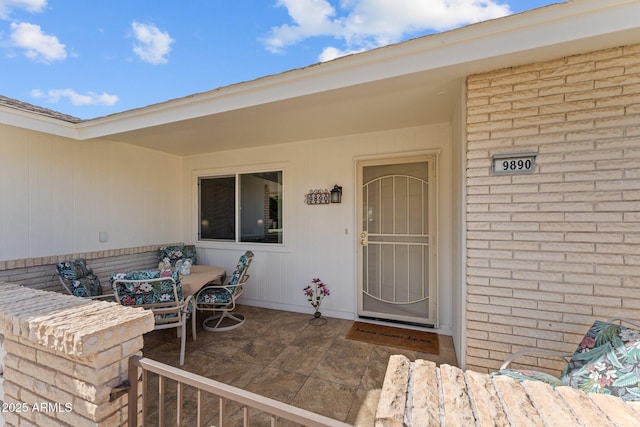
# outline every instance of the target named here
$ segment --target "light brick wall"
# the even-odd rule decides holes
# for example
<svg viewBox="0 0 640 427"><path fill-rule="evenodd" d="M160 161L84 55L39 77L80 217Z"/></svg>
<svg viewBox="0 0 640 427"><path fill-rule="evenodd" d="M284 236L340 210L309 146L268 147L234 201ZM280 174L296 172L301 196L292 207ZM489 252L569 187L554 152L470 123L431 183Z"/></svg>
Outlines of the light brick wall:
<svg viewBox="0 0 640 427"><path fill-rule="evenodd" d="M4 359L4 420L8 426L27 426L38 425L125 426L127 419L127 394L110 400L111 390L127 379L129 356L142 354L143 334L154 329L154 318L151 312L106 302L97 302L71 296L36 290L9 283L0 283L0 332L4 337L4 347L7 353Z"/></svg>
<svg viewBox="0 0 640 427"><path fill-rule="evenodd" d="M4 261L0 261L0 282L4 281L25 286L30 288L64 293L66 292L55 275L57 263L78 258L84 258L97 276L105 292L109 292L109 280L112 273L116 272L157 268L158 263L157 254L158 248L165 245L153 245L148 246L114 249L110 250L58 255L54 256ZM173 245L178 243L168 243L167 245Z"/></svg>
<svg viewBox="0 0 640 427"><path fill-rule="evenodd" d="M640 45L605 50L470 76L467 83L467 279L467 334L466 367L482 371L496 370L510 353L526 348L538 348L573 352L583 335L594 320L618 316L640 319L640 141ZM491 158L495 154L537 152L535 174L496 176L491 173ZM563 364L529 358L529 362L555 374Z"/></svg>

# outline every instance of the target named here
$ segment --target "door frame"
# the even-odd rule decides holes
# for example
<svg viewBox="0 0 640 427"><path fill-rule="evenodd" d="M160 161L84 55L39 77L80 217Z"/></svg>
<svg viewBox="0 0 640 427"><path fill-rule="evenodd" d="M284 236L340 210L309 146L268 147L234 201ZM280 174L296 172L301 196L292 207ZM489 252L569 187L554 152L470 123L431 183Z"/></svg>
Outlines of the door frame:
<svg viewBox="0 0 640 427"><path fill-rule="evenodd" d="M372 318L372 316L363 315L362 293L363 289L363 277L362 273L363 263L363 253L360 242L361 238L363 199L361 190L362 186L362 168L371 165L414 163L422 161L429 161L434 165L428 176L434 180L430 188L433 193L433 205L430 209L430 213L433 217L433 236L430 236L430 246L434 248L430 262L434 269L433 276L434 283L429 283L430 296L433 300L433 304L429 306L429 318L433 317L434 321L433 325L429 324L435 328L439 328L439 294L440 290L439 281L439 245L438 241L439 215L439 198L438 194L439 180L439 157L441 150L437 149L417 152L390 154L378 156L364 156L354 158L355 190L355 206L354 221L356 260L355 270L356 278L356 318ZM392 319L376 319L384 321L412 324L412 322ZM420 327L426 324L419 324Z"/></svg>

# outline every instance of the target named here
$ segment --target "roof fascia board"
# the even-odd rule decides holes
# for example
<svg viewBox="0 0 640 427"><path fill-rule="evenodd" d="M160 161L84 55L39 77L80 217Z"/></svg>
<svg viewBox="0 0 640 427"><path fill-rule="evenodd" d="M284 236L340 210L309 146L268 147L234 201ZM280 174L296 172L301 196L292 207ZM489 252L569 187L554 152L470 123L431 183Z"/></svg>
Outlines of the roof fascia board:
<svg viewBox="0 0 640 427"><path fill-rule="evenodd" d="M471 26L443 41L447 45L425 47L415 55L391 62L385 66L391 73L396 67L408 73L412 72L441 70L454 78L507 67L545 61L566 56L628 44L640 43L640 34L636 17L640 15L640 2L635 1L617 2L615 9L606 2L582 0L575 3L581 7L573 8L571 14L561 8L554 9L551 5L548 10L534 10L531 15L523 14L521 20L510 21L506 18L493 21L492 31L488 32L478 26ZM430 70L420 70L422 63L428 58ZM534 12L544 16L544 20L538 19ZM589 8L585 7L586 3L591 4Z"/></svg>
<svg viewBox="0 0 640 427"><path fill-rule="evenodd" d="M608 35L620 34L638 29L637 18L640 14L640 3L636 0L574 0L445 32L303 68L265 77L154 105L84 122L77 124L79 139L86 139L107 136L112 134L255 106L278 101L419 72L429 72L467 63L463 68L466 73L482 71L482 64L489 64L495 68L509 65L508 57L537 61L530 54L535 51L544 52L550 47L579 42L583 40L596 40ZM496 62L495 58L503 58L503 62Z"/></svg>
<svg viewBox="0 0 640 427"><path fill-rule="evenodd" d="M79 139L78 129L75 124L51 117L47 117L33 112L6 107L0 107L0 124L4 124L17 127L63 137L74 139Z"/></svg>

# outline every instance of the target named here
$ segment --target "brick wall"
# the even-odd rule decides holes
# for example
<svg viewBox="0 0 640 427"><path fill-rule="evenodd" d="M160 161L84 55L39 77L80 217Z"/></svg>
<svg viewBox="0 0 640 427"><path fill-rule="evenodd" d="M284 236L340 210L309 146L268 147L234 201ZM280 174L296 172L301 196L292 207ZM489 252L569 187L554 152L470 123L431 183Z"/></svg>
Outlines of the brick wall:
<svg viewBox="0 0 640 427"><path fill-rule="evenodd" d="M466 368L484 371L496 370L509 353L526 348L538 348L573 352L592 321L617 316L640 319L640 296L640 45L605 50L471 76L468 80L467 115L467 330ZM495 154L537 152L536 169L533 174L498 176L491 173L491 158ZM562 364L529 358L528 363L556 373Z"/></svg>
<svg viewBox="0 0 640 427"><path fill-rule="evenodd" d="M152 245L148 246L116 249L104 251L99 251L71 254L65 254L56 256L0 261L0 282L4 281L36 289L58 292L65 292L56 275L56 263L77 258L85 258L87 263L98 277L105 292L109 291L109 280L112 273L132 270L157 268L158 263L157 254L158 248L166 245ZM168 243L167 245L172 245L178 243Z"/></svg>
<svg viewBox="0 0 640 427"><path fill-rule="evenodd" d="M37 290L9 283L0 283L0 333L4 338L4 372L3 417L7 426L77 425L82 426L127 426L127 395L111 396L112 389L122 384L128 377L128 360L130 356L142 354L143 334L154 329L153 313L147 311L105 302L99 302Z"/></svg>
<svg viewBox="0 0 640 427"><path fill-rule="evenodd" d="M158 248L166 245L153 245L149 246L136 247L34 258L0 261L0 294L10 294L17 284L36 291L45 290L67 294L55 274L55 263L82 257L97 275L104 289L105 293L109 293L109 280L113 272L156 268L158 264L157 253ZM53 366L70 367L76 371L80 365L87 362L78 361L71 365L64 360L65 356L57 355L55 351L50 355L46 355L50 350L39 348L37 344L23 342L19 338L5 339L5 334L11 337L11 332L3 331L0 323L0 401L5 401L4 359L6 346L15 355L34 355L38 352L40 360L45 360ZM28 395L31 401L46 406L54 393L66 398L65 404L76 398L48 385L41 385L47 390L54 390L47 394L31 395L26 391L16 391L15 385L9 383L8 388L14 387L14 398L19 395L23 398ZM119 403L108 403L111 421L125 416L123 410L115 411L115 407L123 405L123 399L119 399ZM142 333L129 343L125 342L120 344L124 348L142 345ZM9 363L17 363L22 370L33 361L11 362L13 357L9 355ZM108 377L109 387L104 384L97 384L106 390L113 386L114 378ZM92 412L96 407L95 403L82 402L81 406L91 407ZM35 387L33 379L23 376L21 380L28 381L30 387ZM38 298L49 300L45 305L50 305L51 298L42 293ZM134 352L122 355L123 367L128 357ZM74 301L73 297L70 304L86 304L88 301ZM105 362L93 356L91 364ZM23 315L29 311L25 308L14 311ZM33 309L34 301L25 301L28 307ZM36 417L31 409L29 419L33 421ZM4 425L4 416L0 413L0 426ZM35 372L40 372L45 368L35 366ZM66 415L72 419L79 420L73 415ZM113 372L115 366L106 371ZM46 417L39 420L52 420ZM123 323L128 321L125 315ZM5 314L0 312L0 319ZM80 311L77 316L84 316ZM65 407L61 412L68 412ZM92 417L96 415L84 414ZM167 243L171 245L179 243Z"/></svg>

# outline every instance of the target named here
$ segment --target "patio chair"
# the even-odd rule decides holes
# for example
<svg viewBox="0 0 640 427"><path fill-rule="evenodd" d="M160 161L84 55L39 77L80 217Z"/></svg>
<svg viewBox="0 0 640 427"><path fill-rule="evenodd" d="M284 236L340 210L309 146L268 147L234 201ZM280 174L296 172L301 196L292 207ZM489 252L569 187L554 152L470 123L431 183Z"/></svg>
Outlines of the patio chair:
<svg viewBox="0 0 640 427"><path fill-rule="evenodd" d="M588 393L601 393L617 396L626 401L640 401L640 330L630 328L622 325L623 322L640 329L640 323L620 318L614 318L606 321L595 321L584 337L573 354L566 354L547 351L525 350L514 354L505 361L499 370L491 375L506 375L519 380L537 380L545 382L553 386L570 386ZM563 358L568 361L559 378L543 372L521 369L510 369L509 365L520 356L528 356L550 358Z"/></svg>
<svg viewBox="0 0 640 427"><path fill-rule="evenodd" d="M60 282L66 291L71 295L79 297L97 300L115 301L114 295L110 293L104 293L98 277L94 273L92 269L88 266L84 258L79 258L72 261L65 261L61 262L56 265L57 272L55 275L59 277Z"/></svg>
<svg viewBox="0 0 640 427"><path fill-rule="evenodd" d="M208 311L215 313L203 321L203 328L208 331L226 331L234 329L245 323L245 315L234 312L236 305L236 301L243 293L245 284L249 278L248 270L253 260L254 255L252 251L247 251L240 257L235 270L222 284L210 284L205 286L197 293L195 298L197 310ZM222 323L227 318L228 322Z"/></svg>
<svg viewBox="0 0 640 427"><path fill-rule="evenodd" d="M193 310L193 303L191 294L185 300L183 296L178 271L147 270L145 271L133 271L125 273L116 273L112 275L111 282L117 301L124 306L139 307L151 310L155 315L155 330L177 328L178 335L181 339L180 366L184 364L186 341L186 325ZM192 318L192 332L193 340L196 340L195 314Z"/></svg>

